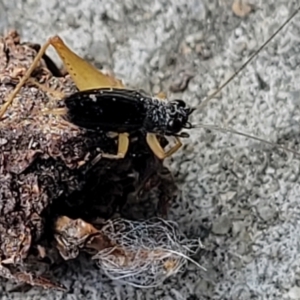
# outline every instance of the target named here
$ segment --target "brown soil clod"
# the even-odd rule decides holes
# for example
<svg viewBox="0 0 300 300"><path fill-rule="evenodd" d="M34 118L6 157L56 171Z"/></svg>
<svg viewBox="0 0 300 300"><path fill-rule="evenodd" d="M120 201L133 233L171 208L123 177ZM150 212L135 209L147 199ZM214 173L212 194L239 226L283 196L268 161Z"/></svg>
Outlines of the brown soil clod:
<svg viewBox="0 0 300 300"><path fill-rule="evenodd" d="M56 235L65 231L64 222L57 227L56 219L65 216L61 221L81 219L84 223L72 222L68 224L74 226L74 240L92 235L92 231L85 235L80 231L82 224L91 224L99 218L109 219L116 212L126 217L126 213L123 209L129 197L137 198L137 202L148 198L150 193L156 193L159 204L164 199L170 199L174 196L175 187L170 171L166 181L166 170L161 160L157 159L145 142L145 138L141 133L131 137L130 149L123 160L110 160L99 157L99 149L106 153L116 153L116 139L101 133L82 130L64 121L61 116L53 115L41 112L54 104L63 108L63 101L52 101L51 96L44 91L28 83L22 89L10 107L5 118L0 121L0 275L20 283L42 286L46 288L63 288L48 279L35 275L34 271L25 269L24 261L30 257L37 260L42 259L38 251L33 251L43 244L48 246L42 250L45 256L48 252L47 247L52 247L50 242L59 240ZM20 43L20 37L15 31L0 39L0 106L4 104L4 99L17 83L24 72L29 68L38 48L28 43ZM56 91L68 94L77 90L68 75L56 77L57 70L47 56L46 61L42 60L32 75L33 79ZM64 253L63 244L56 244L59 252ZM92 246L99 241L99 237L89 241ZM92 225L88 225L90 230L94 229Z"/></svg>

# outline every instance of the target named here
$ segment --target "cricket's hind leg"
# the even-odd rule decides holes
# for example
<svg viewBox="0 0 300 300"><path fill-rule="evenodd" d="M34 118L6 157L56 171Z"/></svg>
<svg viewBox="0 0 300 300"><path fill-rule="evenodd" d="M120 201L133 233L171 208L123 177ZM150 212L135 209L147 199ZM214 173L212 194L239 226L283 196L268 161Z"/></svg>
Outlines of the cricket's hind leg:
<svg viewBox="0 0 300 300"><path fill-rule="evenodd" d="M75 53L65 44L59 36L55 36L48 39L48 40L39 50L30 67L12 92L8 97L3 105L0 109L0 121L3 116L24 84L29 80L30 76L39 62L43 57L47 49L50 45L53 47L60 57L69 74L73 80L79 91L95 88L111 87L118 88L124 88L123 84L120 80L104 74ZM44 91L49 92L54 95L55 98L64 98L56 91L54 91L30 79L31 83L37 86Z"/></svg>
<svg viewBox="0 0 300 300"><path fill-rule="evenodd" d="M0 109L0 120L2 119L8 108L12 103L14 99L21 89L29 79L32 73L45 53L48 47L51 45L52 41L50 38L40 49L37 54L30 67L12 92L8 97ZM55 95L58 97L58 92L54 91L49 88L45 87L41 84L30 78L30 82L43 90Z"/></svg>

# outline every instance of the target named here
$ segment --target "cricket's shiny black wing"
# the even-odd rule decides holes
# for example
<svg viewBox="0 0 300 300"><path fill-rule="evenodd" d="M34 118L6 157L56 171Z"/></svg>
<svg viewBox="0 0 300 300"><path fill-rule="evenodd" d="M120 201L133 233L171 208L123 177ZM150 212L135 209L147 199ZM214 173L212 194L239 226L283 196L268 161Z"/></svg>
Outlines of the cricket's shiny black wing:
<svg viewBox="0 0 300 300"><path fill-rule="evenodd" d="M69 96L65 100L65 104L67 108L67 119L74 124L87 129L123 132L128 132L142 129L146 114L146 110L142 100L144 96L137 92L132 90L122 89L110 89L102 88L77 92Z"/></svg>

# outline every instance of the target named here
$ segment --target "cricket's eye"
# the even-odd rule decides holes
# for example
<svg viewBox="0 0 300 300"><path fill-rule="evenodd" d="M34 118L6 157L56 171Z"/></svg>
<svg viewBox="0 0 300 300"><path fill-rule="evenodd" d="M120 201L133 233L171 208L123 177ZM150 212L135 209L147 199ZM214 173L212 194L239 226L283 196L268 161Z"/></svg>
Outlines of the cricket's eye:
<svg viewBox="0 0 300 300"><path fill-rule="evenodd" d="M168 130L170 130L170 131L175 133L179 132L182 128L182 124L181 120L177 119L171 119L168 123Z"/></svg>
<svg viewBox="0 0 300 300"><path fill-rule="evenodd" d="M182 108L180 107L185 108L186 107L186 103L182 100L179 99L171 101L175 104L176 104L177 107Z"/></svg>

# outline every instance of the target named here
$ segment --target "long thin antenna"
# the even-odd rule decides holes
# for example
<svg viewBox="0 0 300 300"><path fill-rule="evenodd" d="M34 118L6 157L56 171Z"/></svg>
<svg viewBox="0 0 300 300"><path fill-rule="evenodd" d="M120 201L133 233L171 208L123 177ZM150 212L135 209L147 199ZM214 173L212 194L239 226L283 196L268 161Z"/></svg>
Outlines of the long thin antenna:
<svg viewBox="0 0 300 300"><path fill-rule="evenodd" d="M275 32L258 48L242 66L224 83L212 94L202 101L202 103L196 108L202 108L213 98L226 86L244 69L263 48L267 46L272 39L292 20L300 10L299 6L292 14Z"/></svg>
<svg viewBox="0 0 300 300"><path fill-rule="evenodd" d="M291 153L296 154L294 155L300 156L300 153L296 151L279 145L265 140L261 138L244 133L234 130L230 128L225 128L213 125L205 124L197 124L192 126L194 127L192 128L202 128L212 130L214 130L226 133L231 133L246 137L263 143Z"/></svg>

